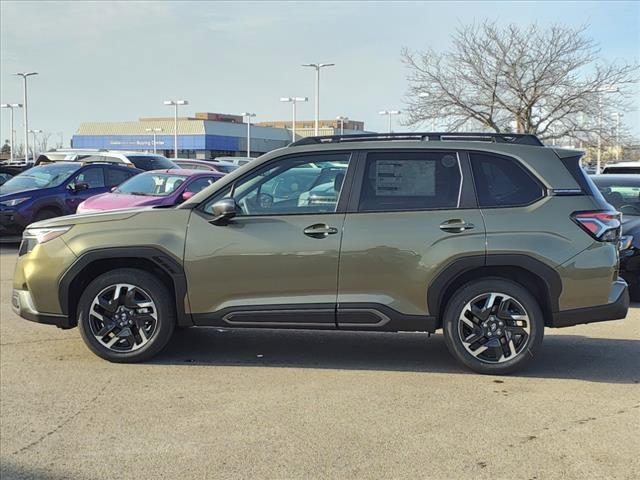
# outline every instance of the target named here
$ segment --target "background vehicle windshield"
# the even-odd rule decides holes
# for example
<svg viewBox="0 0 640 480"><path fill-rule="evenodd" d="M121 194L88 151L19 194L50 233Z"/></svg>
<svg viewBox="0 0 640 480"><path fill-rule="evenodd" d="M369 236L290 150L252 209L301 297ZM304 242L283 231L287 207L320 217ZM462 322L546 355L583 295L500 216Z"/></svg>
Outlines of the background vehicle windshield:
<svg viewBox="0 0 640 480"><path fill-rule="evenodd" d="M149 172L142 173L130 179L119 186L115 191L118 193L133 194L155 196L166 196L172 193L184 182L187 177L183 175L178 175L163 173L154 173Z"/></svg>
<svg viewBox="0 0 640 480"><path fill-rule="evenodd" d="M145 170L152 170L167 169L176 168L176 164L170 160L163 156L159 155L128 155L127 158L138 168Z"/></svg>
<svg viewBox="0 0 640 480"><path fill-rule="evenodd" d="M82 166L79 164L50 164L46 165L33 167L7 181L3 186L15 188L30 189L47 188L59 186Z"/></svg>
<svg viewBox="0 0 640 480"><path fill-rule="evenodd" d="M622 179L611 176L609 179L604 176L594 178L595 183L605 199L610 204L619 211L626 215L632 215L636 216L640 215L640 178L635 175Z"/></svg>

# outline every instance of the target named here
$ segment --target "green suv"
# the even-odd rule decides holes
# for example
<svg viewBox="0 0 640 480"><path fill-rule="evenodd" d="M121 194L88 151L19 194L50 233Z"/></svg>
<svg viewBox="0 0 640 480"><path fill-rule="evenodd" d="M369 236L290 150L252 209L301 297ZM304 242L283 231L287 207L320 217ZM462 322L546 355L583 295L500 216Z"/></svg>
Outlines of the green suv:
<svg viewBox="0 0 640 480"><path fill-rule="evenodd" d="M545 328L625 318L629 302L626 283L618 277L620 215L606 202L580 167L580 152L546 147L532 135L409 133L405 134L310 137L269 153L231 173L177 207L130 210L62 217L32 224L24 233L16 269L12 302L16 313L29 320L70 328L77 326L87 346L98 355L115 363L149 360L166 345L176 327L271 328L434 332L441 328L452 356L478 373L509 373L529 362L539 349Z"/></svg>

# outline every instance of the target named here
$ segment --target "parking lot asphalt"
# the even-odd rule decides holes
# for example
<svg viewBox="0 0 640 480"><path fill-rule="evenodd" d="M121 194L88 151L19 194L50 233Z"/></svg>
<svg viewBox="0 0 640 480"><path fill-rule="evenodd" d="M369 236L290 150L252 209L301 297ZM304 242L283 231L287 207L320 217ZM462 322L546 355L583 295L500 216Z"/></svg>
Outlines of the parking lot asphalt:
<svg viewBox="0 0 640 480"><path fill-rule="evenodd" d="M165 351L150 363L133 365L109 364L87 351L76 329L67 331L22 320L11 311L10 298L16 247L0 248L1 280L0 366L0 458L2 479L64 479L317 478L471 478L475 479L640 478L640 305L633 306L625 320L548 331L540 356L527 371L507 377L480 376L462 368L448 354L441 335L414 334L197 329L178 332Z"/></svg>

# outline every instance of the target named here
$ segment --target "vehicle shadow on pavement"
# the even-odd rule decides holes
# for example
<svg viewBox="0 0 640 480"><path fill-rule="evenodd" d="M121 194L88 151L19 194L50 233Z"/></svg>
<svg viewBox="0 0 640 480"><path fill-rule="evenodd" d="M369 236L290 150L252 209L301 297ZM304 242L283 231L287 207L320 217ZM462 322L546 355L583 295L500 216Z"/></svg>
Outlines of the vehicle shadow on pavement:
<svg viewBox="0 0 640 480"><path fill-rule="evenodd" d="M313 368L348 370L375 370L438 373L470 373L470 371L458 365L448 352L442 335L434 335L428 338L426 334L409 333L329 332L285 330L224 330L212 328L193 328L177 332L168 346L152 363L178 365ZM640 341L554 334L546 337L539 355L529 367L513 375L523 377L574 379L608 383L640 383Z"/></svg>

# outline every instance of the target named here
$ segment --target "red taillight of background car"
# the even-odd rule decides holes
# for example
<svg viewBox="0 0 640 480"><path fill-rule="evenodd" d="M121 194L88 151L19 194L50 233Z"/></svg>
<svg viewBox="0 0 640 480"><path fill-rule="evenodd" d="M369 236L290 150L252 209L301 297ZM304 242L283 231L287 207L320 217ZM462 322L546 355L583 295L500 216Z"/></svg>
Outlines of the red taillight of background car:
<svg viewBox="0 0 640 480"><path fill-rule="evenodd" d="M621 230L621 216L619 212L613 211L582 211L580 212L575 212L570 216L578 225L595 239L599 241L608 242L614 242L619 239Z"/></svg>

